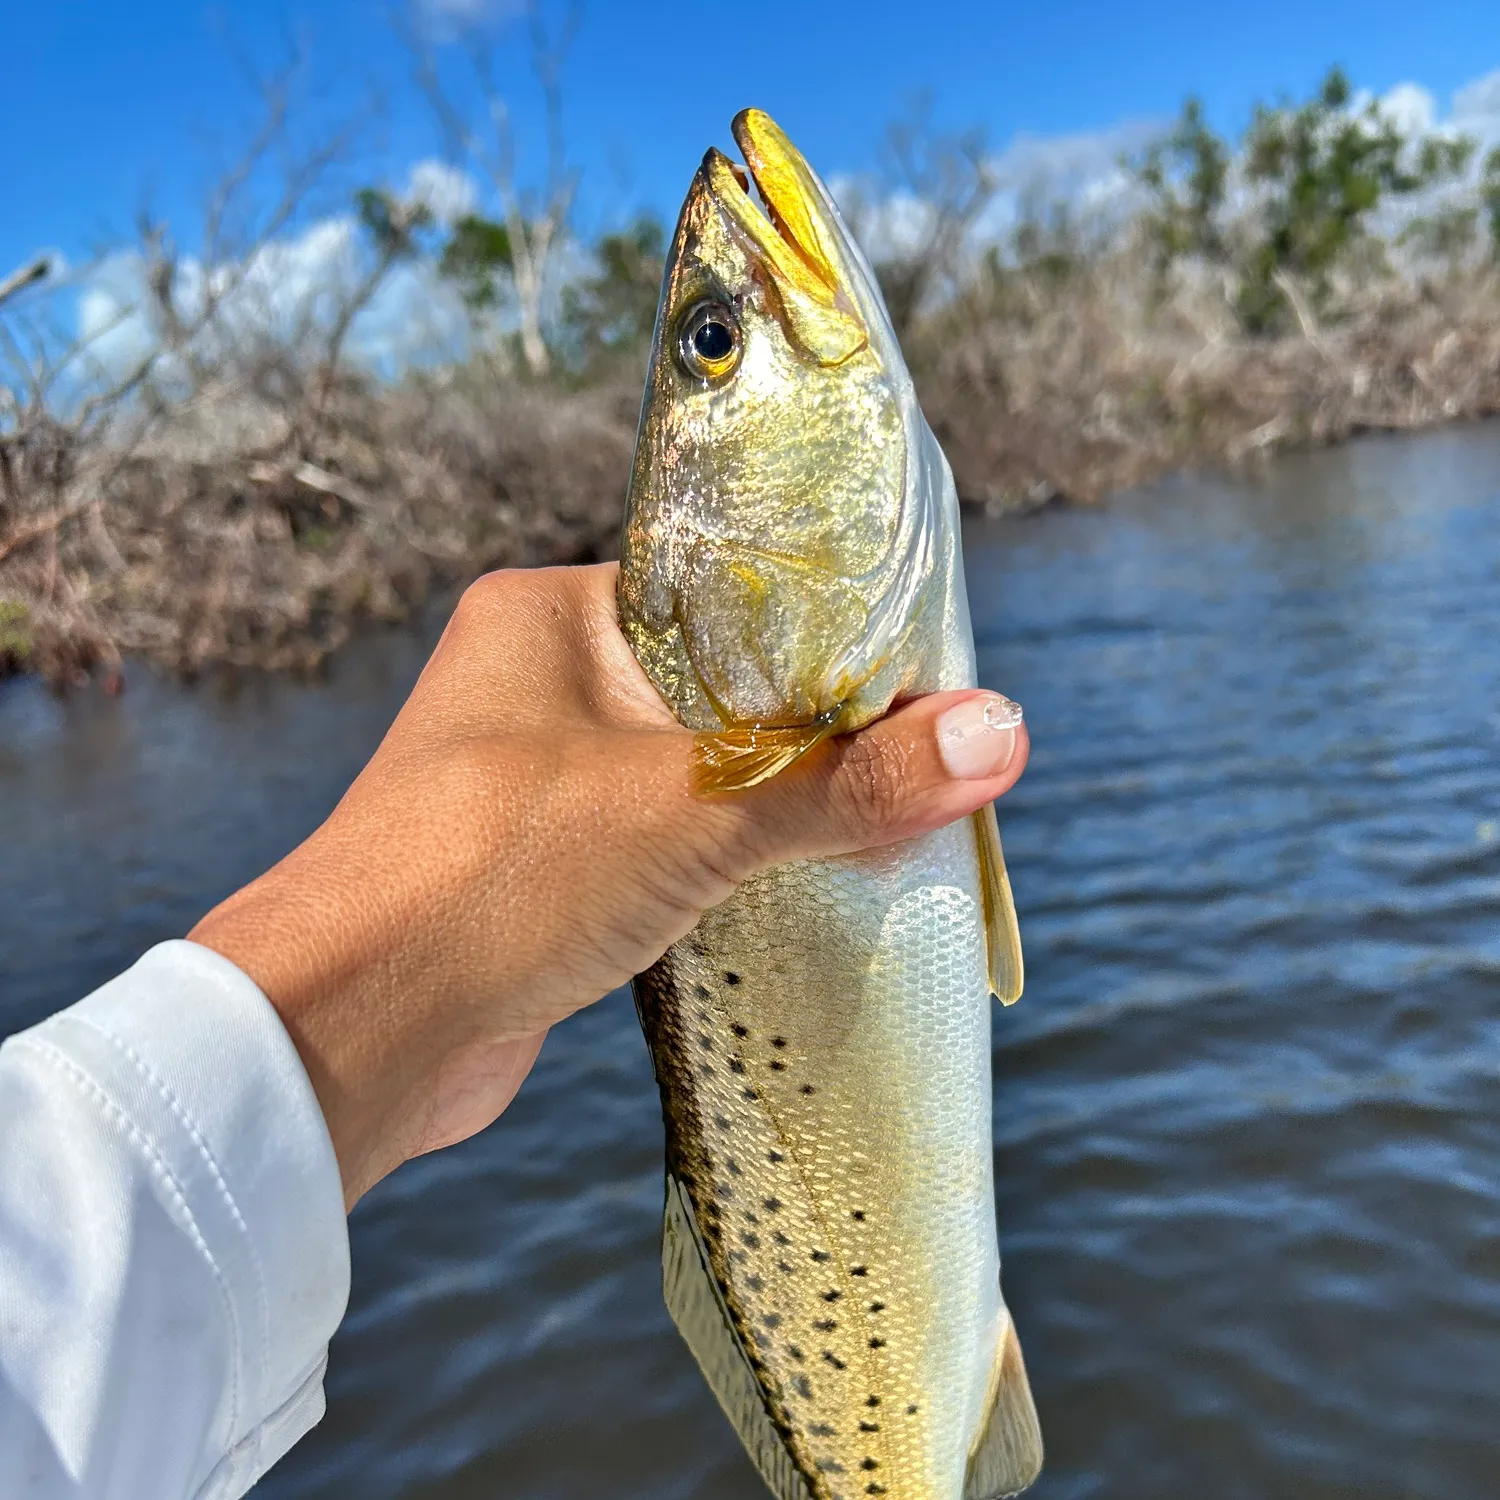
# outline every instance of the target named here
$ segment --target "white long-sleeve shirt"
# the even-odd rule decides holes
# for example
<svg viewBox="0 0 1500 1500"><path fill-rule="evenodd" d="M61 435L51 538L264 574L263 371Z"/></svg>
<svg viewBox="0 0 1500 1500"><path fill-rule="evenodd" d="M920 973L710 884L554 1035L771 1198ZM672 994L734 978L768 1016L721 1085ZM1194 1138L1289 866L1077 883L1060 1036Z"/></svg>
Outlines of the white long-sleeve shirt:
<svg viewBox="0 0 1500 1500"><path fill-rule="evenodd" d="M322 1416L327 1343L344 1312L349 1287L348 1243L339 1173L322 1114L294 1046L262 992L229 961L193 943L164 942L95 994L0 1046L0 1498L10 1500L229 1500L240 1495Z"/></svg>

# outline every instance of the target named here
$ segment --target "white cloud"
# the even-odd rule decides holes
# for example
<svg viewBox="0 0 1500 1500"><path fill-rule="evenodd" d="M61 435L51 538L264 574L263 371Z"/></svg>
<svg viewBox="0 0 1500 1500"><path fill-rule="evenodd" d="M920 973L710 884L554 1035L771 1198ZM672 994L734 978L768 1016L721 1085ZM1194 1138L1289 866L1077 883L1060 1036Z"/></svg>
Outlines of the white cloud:
<svg viewBox="0 0 1500 1500"><path fill-rule="evenodd" d="M445 162L429 159L418 162L411 170L403 197L405 203L425 206L441 224L450 225L473 210L478 194L477 184L468 173Z"/></svg>
<svg viewBox="0 0 1500 1500"><path fill-rule="evenodd" d="M1400 82L1376 100L1380 113L1395 124L1404 135L1431 133L1437 124L1437 103L1432 93L1420 85L1410 82Z"/></svg>
<svg viewBox="0 0 1500 1500"><path fill-rule="evenodd" d="M202 318L211 296L220 303L197 336L200 353L249 353L266 346L315 349L364 271L356 224L343 216L318 221L297 235L265 245L247 261L209 269L187 257L177 265L172 303L182 324L191 327ZM383 371L458 350L468 325L463 303L428 263L398 264L351 326L346 349L351 359ZM132 369L158 342L160 326L146 283L146 265L137 252L127 252L109 258L93 271L79 294L76 311L78 334L89 342L89 361L96 374L117 377Z"/></svg>
<svg viewBox="0 0 1500 1500"><path fill-rule="evenodd" d="M1002 186L1020 193L1043 191L1061 198L1106 194L1118 187L1123 177L1119 161L1139 153L1166 129L1160 121L1132 121L1099 131L1049 137L1018 134L989 164Z"/></svg>
<svg viewBox="0 0 1500 1500"><path fill-rule="evenodd" d="M1165 129L1160 123L1135 121L1105 130L1052 137L1019 135L984 163L994 185L994 195L971 229L974 244L981 246L1003 240L1026 214L1048 215L1061 206L1088 224L1108 223L1133 205L1139 188L1122 162L1138 154ZM935 216L934 206L909 189L883 190L865 180L838 176L828 183L869 256L877 262L919 253L928 242Z"/></svg>
<svg viewBox="0 0 1500 1500"><path fill-rule="evenodd" d="M532 0L418 0L419 11L430 27L441 35L446 35L485 23L501 22L527 14Z"/></svg>
<svg viewBox="0 0 1500 1500"><path fill-rule="evenodd" d="M1461 126L1473 123L1493 126L1500 122L1500 68L1461 87L1453 96L1452 119Z"/></svg>

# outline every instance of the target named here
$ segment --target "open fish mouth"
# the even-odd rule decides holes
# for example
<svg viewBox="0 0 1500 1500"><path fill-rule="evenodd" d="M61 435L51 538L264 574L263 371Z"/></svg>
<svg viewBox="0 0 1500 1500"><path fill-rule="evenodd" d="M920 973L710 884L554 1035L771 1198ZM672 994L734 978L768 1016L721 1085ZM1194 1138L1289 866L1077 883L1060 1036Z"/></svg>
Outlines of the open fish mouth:
<svg viewBox="0 0 1500 1500"><path fill-rule="evenodd" d="M767 285L780 306L789 336L821 365L839 365L868 345L868 331L844 280L848 260L841 248L843 231L830 213L823 189L802 156L772 119L760 110L746 109L734 118L731 131L746 160L742 168L715 148L708 150L701 169L709 191L738 238L766 272ZM766 209L762 212L750 194L751 179Z"/></svg>

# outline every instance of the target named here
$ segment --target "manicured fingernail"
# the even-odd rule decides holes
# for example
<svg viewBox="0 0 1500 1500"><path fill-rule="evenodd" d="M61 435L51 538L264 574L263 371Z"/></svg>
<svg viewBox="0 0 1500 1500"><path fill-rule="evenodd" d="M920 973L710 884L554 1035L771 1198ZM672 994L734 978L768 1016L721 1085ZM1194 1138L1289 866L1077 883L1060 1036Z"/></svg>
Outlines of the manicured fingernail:
<svg viewBox="0 0 1500 1500"><path fill-rule="evenodd" d="M1008 766L1017 749L1017 729L1023 718L1021 706L997 693L965 700L946 711L936 723L940 755L950 775L959 779L983 779L1001 774Z"/></svg>

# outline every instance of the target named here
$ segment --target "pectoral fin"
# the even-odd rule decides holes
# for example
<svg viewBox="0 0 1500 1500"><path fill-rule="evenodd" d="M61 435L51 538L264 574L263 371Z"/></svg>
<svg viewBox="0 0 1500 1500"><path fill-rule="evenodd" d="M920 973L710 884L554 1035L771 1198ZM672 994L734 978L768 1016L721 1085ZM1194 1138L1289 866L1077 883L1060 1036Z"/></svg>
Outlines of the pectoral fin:
<svg viewBox="0 0 1500 1500"><path fill-rule="evenodd" d="M695 789L704 794L744 790L777 775L831 734L833 717L806 725L768 728L753 726L701 733L695 737L693 756Z"/></svg>
<svg viewBox="0 0 1500 1500"><path fill-rule="evenodd" d="M973 816L977 842L985 924L989 983L992 993L1006 1006L1013 1004L1021 996L1024 980L1023 957L1016 914L1002 850L994 806L990 804Z"/></svg>
<svg viewBox="0 0 1500 1500"><path fill-rule="evenodd" d="M762 1392L709 1267L708 1253L696 1225L691 1203L680 1181L668 1174L662 1248L664 1293L668 1310L720 1404L767 1485L780 1500L813 1500L809 1489L767 1413Z"/></svg>
<svg viewBox="0 0 1500 1500"><path fill-rule="evenodd" d="M1036 1479L1042 1467L1043 1453L1040 1428L1015 1328L1008 1316L993 1376L987 1421L970 1455L963 1496L965 1500L1000 1500L1020 1493Z"/></svg>

